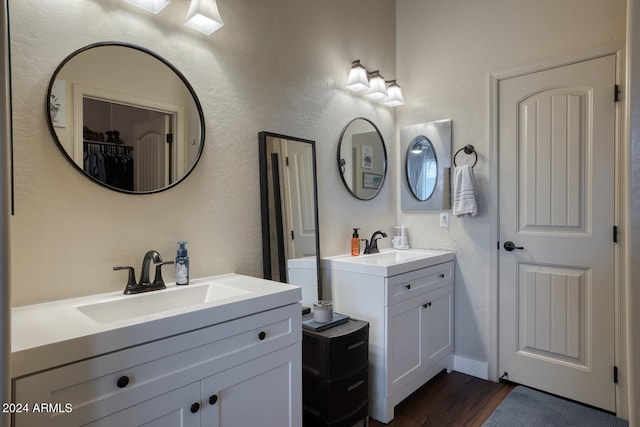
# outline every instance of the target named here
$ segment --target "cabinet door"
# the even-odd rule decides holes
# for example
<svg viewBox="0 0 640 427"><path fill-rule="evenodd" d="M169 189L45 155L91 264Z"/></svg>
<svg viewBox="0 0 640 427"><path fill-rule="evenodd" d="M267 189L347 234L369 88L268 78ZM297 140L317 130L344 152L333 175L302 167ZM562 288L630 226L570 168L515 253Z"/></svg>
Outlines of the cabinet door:
<svg viewBox="0 0 640 427"><path fill-rule="evenodd" d="M429 293L424 296L427 300L428 307L426 311L427 315L428 341L428 360L427 365L430 366L449 354L453 351L453 284Z"/></svg>
<svg viewBox="0 0 640 427"><path fill-rule="evenodd" d="M203 414L203 425L214 427L258 426L300 427L302 423L301 358L301 344L298 343L202 380Z"/></svg>
<svg viewBox="0 0 640 427"><path fill-rule="evenodd" d="M410 382L426 368L427 341L426 324L427 309L426 305L426 297L421 297L396 304L387 308L388 321L387 340L387 350L388 354L387 367L386 396L390 396L405 385Z"/></svg>
<svg viewBox="0 0 640 427"><path fill-rule="evenodd" d="M85 426L96 427L111 427L115 426L128 427L174 427L178 426L187 427L200 427L202 423L201 415L200 382L196 382L159 396L88 424Z"/></svg>

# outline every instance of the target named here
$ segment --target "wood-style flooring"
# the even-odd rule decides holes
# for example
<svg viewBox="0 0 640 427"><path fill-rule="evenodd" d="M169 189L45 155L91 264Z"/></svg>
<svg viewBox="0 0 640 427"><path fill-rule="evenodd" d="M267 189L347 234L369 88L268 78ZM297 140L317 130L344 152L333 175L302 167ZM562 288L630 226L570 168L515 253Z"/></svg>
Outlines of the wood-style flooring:
<svg viewBox="0 0 640 427"><path fill-rule="evenodd" d="M395 417L387 426L393 427L462 426L466 427L481 426L499 404L515 386L508 383L494 383L453 371L450 375L443 372L439 374L395 407ZM372 419L368 426L377 427L386 425Z"/></svg>

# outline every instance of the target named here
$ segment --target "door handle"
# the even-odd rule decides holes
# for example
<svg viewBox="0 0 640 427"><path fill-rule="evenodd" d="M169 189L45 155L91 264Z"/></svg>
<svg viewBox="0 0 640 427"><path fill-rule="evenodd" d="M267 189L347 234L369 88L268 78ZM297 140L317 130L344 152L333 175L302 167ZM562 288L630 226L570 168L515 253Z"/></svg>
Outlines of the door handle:
<svg viewBox="0 0 640 427"><path fill-rule="evenodd" d="M510 252L516 249L521 250L522 250L525 248L521 246L517 246L511 241L506 241L504 244L504 248L505 250Z"/></svg>

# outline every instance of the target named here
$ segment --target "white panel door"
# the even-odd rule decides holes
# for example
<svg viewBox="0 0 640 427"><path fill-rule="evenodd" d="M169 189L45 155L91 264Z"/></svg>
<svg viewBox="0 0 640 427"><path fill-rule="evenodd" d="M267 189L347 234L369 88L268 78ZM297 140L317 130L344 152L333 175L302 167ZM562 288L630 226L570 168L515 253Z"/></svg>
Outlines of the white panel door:
<svg viewBox="0 0 640 427"><path fill-rule="evenodd" d="M289 210L291 221L291 227L294 239L290 240L291 246L290 250L291 258L298 258L316 255L315 203L313 167L314 163L312 145L308 143L295 141L285 141L288 164L286 168L288 191Z"/></svg>
<svg viewBox="0 0 640 427"><path fill-rule="evenodd" d="M614 223L615 123L614 90L617 58L611 55L499 81L499 207L500 211L499 272L499 374L507 373L510 380L615 412L614 356L614 247L612 232ZM507 251L504 244L511 241L516 250Z"/></svg>

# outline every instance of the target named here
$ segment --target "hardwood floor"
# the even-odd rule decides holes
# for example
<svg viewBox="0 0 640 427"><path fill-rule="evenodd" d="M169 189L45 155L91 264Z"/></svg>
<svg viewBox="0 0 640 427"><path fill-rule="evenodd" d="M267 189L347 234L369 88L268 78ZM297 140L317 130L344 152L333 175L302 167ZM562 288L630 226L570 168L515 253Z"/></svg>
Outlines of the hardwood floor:
<svg viewBox="0 0 640 427"><path fill-rule="evenodd" d="M450 375L443 372L439 374L395 407L395 419L386 426L393 427L460 426L468 427L480 426L512 389L514 385L506 383L494 383L453 371ZM369 427L385 426L384 424L371 419Z"/></svg>

